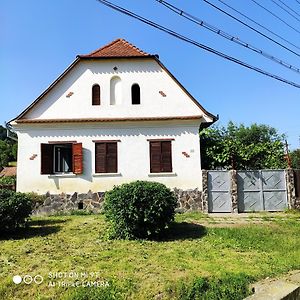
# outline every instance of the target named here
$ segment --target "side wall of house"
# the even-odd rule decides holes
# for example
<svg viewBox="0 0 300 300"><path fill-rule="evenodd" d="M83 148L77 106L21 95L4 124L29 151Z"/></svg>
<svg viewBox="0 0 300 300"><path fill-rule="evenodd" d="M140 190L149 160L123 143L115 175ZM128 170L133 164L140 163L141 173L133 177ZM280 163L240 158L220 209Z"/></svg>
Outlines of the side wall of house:
<svg viewBox="0 0 300 300"><path fill-rule="evenodd" d="M61 193L86 192L90 190L94 192L105 191L119 184L136 180L143 180L156 181L166 184L169 188L190 189L202 189L199 138L198 131L200 122L190 121L182 121L178 122L169 121L159 122L147 122L101 123L94 124L90 123L57 124L49 125L18 125L18 137L19 141L18 154L18 169L17 190L23 192L35 192L41 194L48 192L55 194ZM83 174L78 175L72 174L41 175L41 143L75 141L83 145ZM95 174L95 144L92 140L119 140L118 145L118 173L113 175L101 174ZM165 173L153 175L150 171L149 139L172 139L172 160L173 172L169 174Z"/></svg>

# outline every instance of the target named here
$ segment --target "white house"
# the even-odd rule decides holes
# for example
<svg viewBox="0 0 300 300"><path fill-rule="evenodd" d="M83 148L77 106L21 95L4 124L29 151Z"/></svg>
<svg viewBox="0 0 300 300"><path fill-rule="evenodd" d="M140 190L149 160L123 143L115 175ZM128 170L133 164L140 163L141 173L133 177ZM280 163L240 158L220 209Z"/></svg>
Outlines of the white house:
<svg viewBox="0 0 300 300"><path fill-rule="evenodd" d="M28 107L10 123L18 135L18 153L17 190L23 192L35 192L42 194L49 192L53 194L94 191L105 191L119 184L136 180L146 180L162 182L171 188L190 189L202 189L199 135L199 125L207 126L215 121L216 117L204 109L165 67L160 61L157 55L151 55L137 48L123 39L118 39L88 55L78 55L73 63Z"/></svg>

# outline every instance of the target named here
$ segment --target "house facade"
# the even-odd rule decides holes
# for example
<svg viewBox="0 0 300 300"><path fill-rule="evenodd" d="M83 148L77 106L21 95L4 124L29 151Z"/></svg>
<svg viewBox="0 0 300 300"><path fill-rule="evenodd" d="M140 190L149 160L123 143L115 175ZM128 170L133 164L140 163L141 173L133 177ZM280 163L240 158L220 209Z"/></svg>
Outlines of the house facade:
<svg viewBox="0 0 300 300"><path fill-rule="evenodd" d="M199 126L208 126L216 120L215 116L205 110L164 66L156 55L150 55L122 39L118 39L86 55L79 55L71 65L28 107L10 123L18 135L18 153L17 190L23 192L35 192L40 194L78 193L105 191L116 185L137 180L157 181L165 184L169 187L185 190L198 188L202 190L199 133Z"/></svg>

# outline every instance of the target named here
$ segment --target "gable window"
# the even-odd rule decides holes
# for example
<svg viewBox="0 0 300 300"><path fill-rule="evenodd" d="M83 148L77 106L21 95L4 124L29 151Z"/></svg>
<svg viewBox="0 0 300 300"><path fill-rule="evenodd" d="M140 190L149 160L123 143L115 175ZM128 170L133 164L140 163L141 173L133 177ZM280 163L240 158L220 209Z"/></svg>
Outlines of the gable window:
<svg viewBox="0 0 300 300"><path fill-rule="evenodd" d="M131 88L131 95L132 103L133 105L137 105L140 104L140 86L137 84L133 84Z"/></svg>
<svg viewBox="0 0 300 300"><path fill-rule="evenodd" d="M82 151L82 144L73 142L59 142L56 143L41 144L41 174L52 174L67 173L82 174L83 170L83 165L82 158L83 160Z"/></svg>
<svg viewBox="0 0 300 300"><path fill-rule="evenodd" d="M100 105L100 86L98 84L94 84L96 85L93 85L92 90L92 105Z"/></svg>
<svg viewBox="0 0 300 300"><path fill-rule="evenodd" d="M155 140L151 141L150 139L150 173L172 172L172 153L171 140Z"/></svg>
<svg viewBox="0 0 300 300"><path fill-rule="evenodd" d="M117 141L104 141L102 142L100 141L95 143L95 172L98 173L116 173L118 172L118 168Z"/></svg>

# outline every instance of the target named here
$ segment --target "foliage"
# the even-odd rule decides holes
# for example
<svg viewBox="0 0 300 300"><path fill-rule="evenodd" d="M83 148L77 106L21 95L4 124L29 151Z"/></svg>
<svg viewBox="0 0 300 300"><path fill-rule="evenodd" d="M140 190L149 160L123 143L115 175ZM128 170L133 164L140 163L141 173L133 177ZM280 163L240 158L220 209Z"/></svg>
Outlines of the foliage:
<svg viewBox="0 0 300 300"><path fill-rule="evenodd" d="M279 135L276 129L266 125L252 124L249 128L241 124L238 126L229 121L227 128L214 126L200 131L202 166L205 169L273 169L284 168L287 166L284 157L284 152L283 135Z"/></svg>
<svg viewBox="0 0 300 300"><path fill-rule="evenodd" d="M105 194L104 205L104 213L107 219L110 223L111 237L123 239L146 238L162 232L174 218L177 201L173 192L163 184L155 182L140 181L136 181L128 184L123 184L120 186L116 186L110 191Z"/></svg>
<svg viewBox="0 0 300 300"><path fill-rule="evenodd" d="M15 185L16 183L16 176L2 176L4 177L0 177L0 185Z"/></svg>
<svg viewBox="0 0 300 300"><path fill-rule="evenodd" d="M218 299L227 300L239 300L244 298L251 294L249 289L249 285L251 281L250 277L242 273L237 274L225 274L220 278L206 278L200 277L196 278L193 282L189 284L182 282L179 285L179 290L176 298L182 300L220 300Z"/></svg>
<svg viewBox="0 0 300 300"><path fill-rule="evenodd" d="M30 197L26 194L22 193L17 193L10 190L2 189L0 192L0 231L12 231L20 227L24 227L26 224L32 211L32 201Z"/></svg>
<svg viewBox="0 0 300 300"><path fill-rule="evenodd" d="M295 149L297 150L292 151L290 154L291 161L292 167L292 168L296 169L300 169L300 149Z"/></svg>
<svg viewBox="0 0 300 300"><path fill-rule="evenodd" d="M0 124L0 167L7 166L9 161L16 161L17 159L17 144L16 142L12 140L7 138L6 131L6 129L2 126Z"/></svg>

